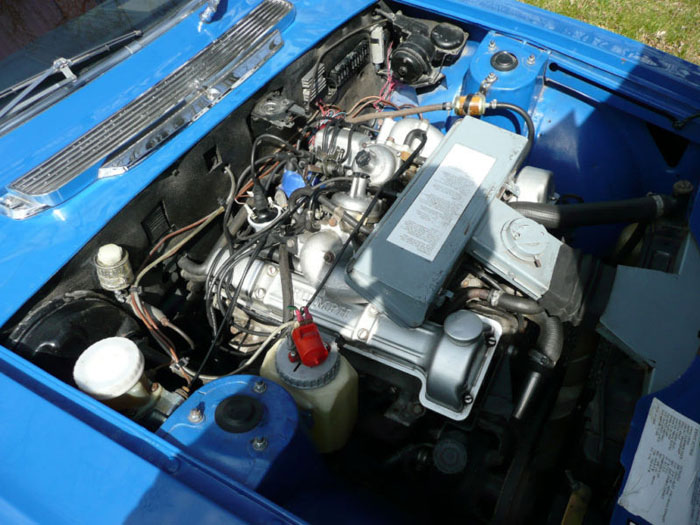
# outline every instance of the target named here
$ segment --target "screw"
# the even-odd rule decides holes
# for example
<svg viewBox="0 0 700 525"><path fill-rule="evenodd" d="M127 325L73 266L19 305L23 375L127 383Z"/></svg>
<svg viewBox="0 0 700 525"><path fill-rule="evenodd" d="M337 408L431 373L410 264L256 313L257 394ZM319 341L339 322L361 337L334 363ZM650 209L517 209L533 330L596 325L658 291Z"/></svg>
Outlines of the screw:
<svg viewBox="0 0 700 525"><path fill-rule="evenodd" d="M374 305L370 305L369 311L371 315L375 316L379 314L379 311Z"/></svg>
<svg viewBox="0 0 700 525"><path fill-rule="evenodd" d="M368 339L369 334L368 330L363 328L358 331L358 339L365 341Z"/></svg>
<svg viewBox="0 0 700 525"><path fill-rule="evenodd" d="M267 267L267 271L268 275L273 276L275 276L277 273L277 267L271 265Z"/></svg>
<svg viewBox="0 0 700 525"><path fill-rule="evenodd" d="M329 251L328 251L324 253L323 258L325 262L330 264L331 262L332 264L335 259L335 256L333 252Z"/></svg>
<svg viewBox="0 0 700 525"><path fill-rule="evenodd" d="M531 55L527 58L526 63L529 65L534 65L536 61L536 58L534 54L532 55Z"/></svg>
<svg viewBox="0 0 700 525"><path fill-rule="evenodd" d="M424 408L418 403L414 403L412 406L412 411L414 415L422 415L424 412Z"/></svg>
<svg viewBox="0 0 700 525"><path fill-rule="evenodd" d="M337 226L338 223L335 217L331 217L328 222L329 226L333 227Z"/></svg>
<svg viewBox="0 0 700 525"><path fill-rule="evenodd" d="M496 47L496 42L493 40L491 40L488 45L488 49L490 50L494 50Z"/></svg>
<svg viewBox="0 0 700 525"><path fill-rule="evenodd" d="M463 398L464 403L466 404L470 404L473 402L473 398L471 394L466 394Z"/></svg>
<svg viewBox="0 0 700 525"><path fill-rule="evenodd" d="M188 420L192 423L199 423L203 421L204 417L203 413L202 412L199 408L194 408L189 412L188 416Z"/></svg>
<svg viewBox="0 0 700 525"><path fill-rule="evenodd" d="M264 451L268 446L268 440L264 437L260 436L254 438L251 443L254 450L258 452Z"/></svg>
<svg viewBox="0 0 700 525"><path fill-rule="evenodd" d="M488 82L495 82L495 81L497 78L496 74L493 72L491 72L487 75L486 80Z"/></svg>
<svg viewBox="0 0 700 525"><path fill-rule="evenodd" d="M265 295L266 290L263 288L258 288L255 292L255 297L258 299L263 299Z"/></svg>
<svg viewBox="0 0 700 525"><path fill-rule="evenodd" d="M259 380L254 383L253 388L253 392L260 394L264 393L267 389L267 385L264 381L260 380Z"/></svg>

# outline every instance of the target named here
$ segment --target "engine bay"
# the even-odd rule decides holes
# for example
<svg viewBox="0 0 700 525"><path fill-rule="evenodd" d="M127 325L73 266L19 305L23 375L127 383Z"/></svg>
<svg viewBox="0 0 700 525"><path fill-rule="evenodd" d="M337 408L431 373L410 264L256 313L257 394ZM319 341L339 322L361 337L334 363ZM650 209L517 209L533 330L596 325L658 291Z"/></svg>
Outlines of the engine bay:
<svg viewBox="0 0 700 525"><path fill-rule="evenodd" d="M619 454L636 399L642 394L648 370L595 330L609 302L618 264L659 269L659 244L670 260L681 257L691 183L681 179L661 193L649 187L633 198L622 194L598 202L559 191L552 165L532 153L539 140L533 110L548 67L548 53L528 43L384 2L352 20L295 62L237 110L134 199L2 328L2 344L59 378L309 521L325 521L313 502L320 491L354 494L352 502L380 522L560 522L568 503L584 489L593 514L605 521L619 485ZM608 226L594 251L575 233ZM619 416L606 436L595 423ZM612 387L619 399L606 404L599 396ZM289 489L303 482L308 492Z"/></svg>

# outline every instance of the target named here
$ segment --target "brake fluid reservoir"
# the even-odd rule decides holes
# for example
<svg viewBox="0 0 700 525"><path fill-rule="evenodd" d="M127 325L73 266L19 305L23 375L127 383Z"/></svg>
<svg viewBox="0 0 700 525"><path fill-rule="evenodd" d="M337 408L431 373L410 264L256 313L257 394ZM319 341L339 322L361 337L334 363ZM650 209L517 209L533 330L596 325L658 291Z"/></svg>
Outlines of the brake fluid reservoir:
<svg viewBox="0 0 700 525"><path fill-rule="evenodd" d="M296 355L295 348L285 339L278 343L267 353L260 370L261 375L283 386L293 397L300 408L311 412L313 420L311 435L319 451L325 454L339 449L345 445L352 431L357 415L358 393L358 375L348 361L335 350L331 350L323 362L315 366L305 366Z"/></svg>
<svg viewBox="0 0 700 525"><path fill-rule="evenodd" d="M73 376L76 385L83 391L93 397L118 410L137 409L151 403L151 393L150 384L144 375L144 359L143 355L135 343L125 337L110 337L96 342L89 347L80 355L74 367Z"/></svg>

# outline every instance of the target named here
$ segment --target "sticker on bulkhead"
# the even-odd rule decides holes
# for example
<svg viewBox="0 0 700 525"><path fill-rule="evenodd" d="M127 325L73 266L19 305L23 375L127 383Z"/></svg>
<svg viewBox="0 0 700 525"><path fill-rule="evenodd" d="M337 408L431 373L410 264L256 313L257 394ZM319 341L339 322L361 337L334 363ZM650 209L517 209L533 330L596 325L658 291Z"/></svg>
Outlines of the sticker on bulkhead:
<svg viewBox="0 0 700 525"><path fill-rule="evenodd" d="M415 200L413 202L387 238L389 242L425 259L432 262L442 247L460 217L495 163L495 158L465 146L457 144L452 147Z"/></svg>
<svg viewBox="0 0 700 525"><path fill-rule="evenodd" d="M654 525L679 525L700 524L700 424L686 417L654 397L651 405L623 492L618 500L618 504L633 514L642 518Z"/></svg>

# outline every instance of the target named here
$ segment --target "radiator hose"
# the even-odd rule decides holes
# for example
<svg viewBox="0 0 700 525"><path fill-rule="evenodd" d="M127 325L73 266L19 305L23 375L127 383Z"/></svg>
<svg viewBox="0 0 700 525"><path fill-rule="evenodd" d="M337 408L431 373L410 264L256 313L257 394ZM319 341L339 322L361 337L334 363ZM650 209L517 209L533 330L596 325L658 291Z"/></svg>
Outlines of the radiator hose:
<svg viewBox="0 0 700 525"><path fill-rule="evenodd" d="M533 315L542 313L545 309L533 299L506 293L499 290L474 287L468 287L457 293L452 301L452 306L448 313L460 309L465 301L476 299L484 301L494 308L500 308L509 312Z"/></svg>
<svg viewBox="0 0 700 525"><path fill-rule="evenodd" d="M537 342L537 348L530 352L530 369L526 378L522 392L513 410L512 417L517 420L523 420L532 412L532 408L540 397L552 371L558 362L562 354L564 341L563 325L557 317L548 316L545 312L528 317L539 326L540 332Z"/></svg>
<svg viewBox="0 0 700 525"><path fill-rule="evenodd" d="M514 202L509 205L524 216L537 222L551 230L555 230L585 226L631 222L644 222L669 214L674 210L676 202L674 198L666 195L651 195L645 197L623 200L573 204L548 204L525 202Z"/></svg>

